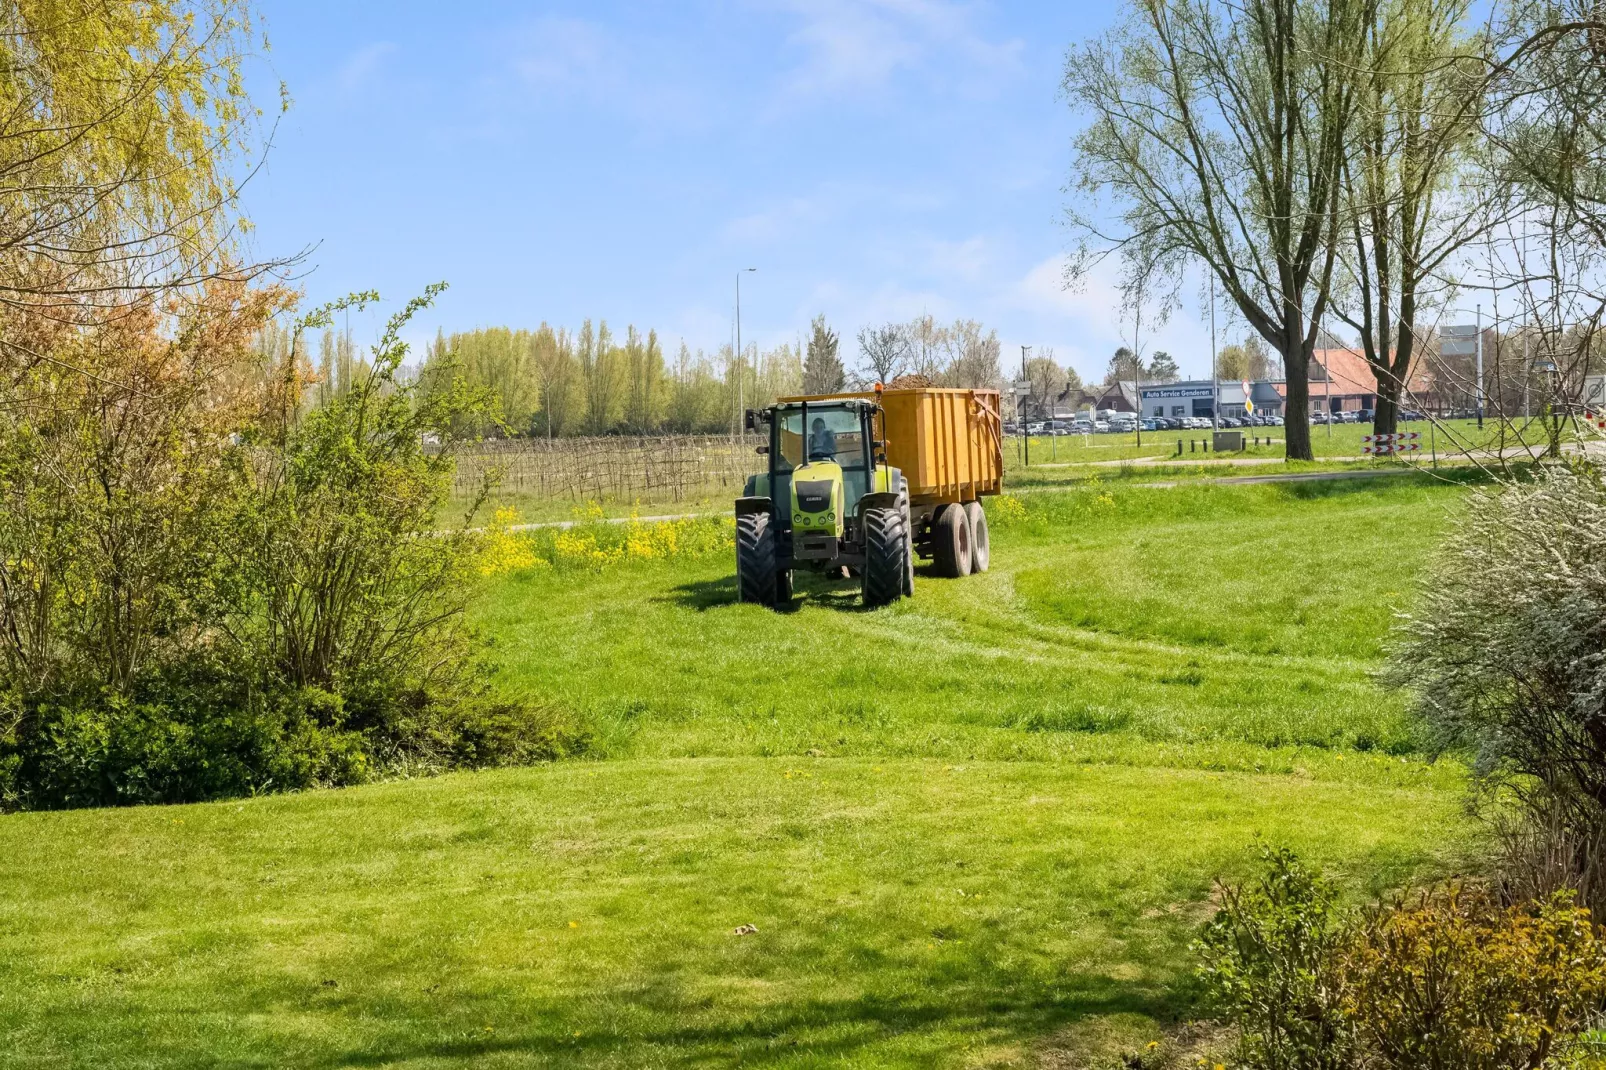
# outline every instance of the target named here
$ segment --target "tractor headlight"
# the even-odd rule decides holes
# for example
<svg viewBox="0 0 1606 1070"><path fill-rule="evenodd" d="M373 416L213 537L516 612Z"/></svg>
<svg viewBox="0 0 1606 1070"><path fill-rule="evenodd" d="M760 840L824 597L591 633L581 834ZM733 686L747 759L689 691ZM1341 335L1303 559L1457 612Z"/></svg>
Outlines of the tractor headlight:
<svg viewBox="0 0 1606 1070"><path fill-rule="evenodd" d="M829 511L825 514L825 522L834 522L834 513Z"/></svg>

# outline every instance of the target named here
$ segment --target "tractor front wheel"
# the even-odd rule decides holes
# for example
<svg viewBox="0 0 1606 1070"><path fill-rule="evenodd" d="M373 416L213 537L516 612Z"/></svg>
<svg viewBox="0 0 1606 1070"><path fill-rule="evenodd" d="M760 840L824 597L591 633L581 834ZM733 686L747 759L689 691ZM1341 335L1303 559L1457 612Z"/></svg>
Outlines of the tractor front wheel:
<svg viewBox="0 0 1606 1070"><path fill-rule="evenodd" d="M972 569L972 535L970 522L963 504L954 503L942 507L934 519L932 537L935 562L938 574L950 578L959 578L969 575Z"/></svg>
<svg viewBox="0 0 1606 1070"><path fill-rule="evenodd" d="M738 516L736 522L737 585L739 601L774 606L779 592L775 535L767 513L759 512Z"/></svg>
<svg viewBox="0 0 1606 1070"><path fill-rule="evenodd" d="M876 507L865 510L864 527L866 547L866 561L862 576L863 603L867 607L877 607L889 604L903 596L907 571L908 537L901 512L896 508Z"/></svg>

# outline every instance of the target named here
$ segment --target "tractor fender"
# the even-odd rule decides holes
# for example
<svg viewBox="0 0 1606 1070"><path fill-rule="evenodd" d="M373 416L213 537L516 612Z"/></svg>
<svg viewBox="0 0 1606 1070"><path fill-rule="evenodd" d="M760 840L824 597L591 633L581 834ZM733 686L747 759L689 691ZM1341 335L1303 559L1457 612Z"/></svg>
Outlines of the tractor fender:
<svg viewBox="0 0 1606 1070"><path fill-rule="evenodd" d="M888 508L896 510L901 507L901 495L894 491L882 491L863 494L858 502L861 513L871 508Z"/></svg>
<svg viewBox="0 0 1606 1070"><path fill-rule="evenodd" d="M770 514L773 509L773 503L771 498L767 496L744 496L735 500L735 515L739 517L759 513Z"/></svg>

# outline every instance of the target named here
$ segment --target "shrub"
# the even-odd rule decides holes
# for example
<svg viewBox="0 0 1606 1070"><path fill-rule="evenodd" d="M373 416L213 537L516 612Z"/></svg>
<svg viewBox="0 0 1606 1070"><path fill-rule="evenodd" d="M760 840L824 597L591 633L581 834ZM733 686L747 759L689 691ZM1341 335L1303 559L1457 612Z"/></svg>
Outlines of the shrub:
<svg viewBox="0 0 1606 1070"><path fill-rule="evenodd" d="M1346 953L1344 968L1347 976L1345 1008L1378 1064L1401 1070L1518 1070L1545 1066L1585 1028L1606 999L1606 950L1587 911L1573 905L1571 892L1560 892L1545 900L1502 907L1481 889L1449 886L1372 910Z"/></svg>
<svg viewBox="0 0 1606 1070"><path fill-rule="evenodd" d="M483 555L479 534L435 529L454 476L451 429L457 416L488 404L455 383L422 392L398 374L407 351L399 332L434 290L392 318L368 365L311 407L298 345L263 365L246 363L246 343L280 298L221 293L178 341L163 340L154 315L114 322L103 338L86 331L79 345L110 374L66 379L73 389L37 390L58 403L32 409L1 406L0 483L0 807L172 802L289 788L358 783L375 776L556 757L584 746L585 733L559 710L491 700L480 644L463 619ZM327 308L304 322L327 324Z"/></svg>
<svg viewBox="0 0 1606 1070"><path fill-rule="evenodd" d="M1271 1070L1337 1070L1354 1065L1353 1029L1342 1013L1343 979L1337 955L1348 935L1335 910L1336 892L1329 882L1303 865L1291 851L1280 849L1265 851L1266 872L1247 887L1222 887L1223 906L1208 924L1198 945L1203 961L1201 976L1217 1003L1239 1030L1238 1058L1244 1065Z"/></svg>
<svg viewBox="0 0 1606 1070"><path fill-rule="evenodd" d="M1544 870L1559 847L1576 853L1565 865L1571 884L1595 868L1594 849L1606 831L1606 484L1595 466L1579 462L1546 466L1528 483L1511 483L1494 492L1475 492L1425 579L1419 607L1400 622L1388 679L1414 693L1415 705L1441 749L1465 748L1486 788L1485 798L1515 797L1526 810L1537 858L1528 875Z"/></svg>
<svg viewBox="0 0 1606 1070"><path fill-rule="evenodd" d="M1589 914L1566 890L1543 899L1504 906L1485 889L1451 884L1375 905L1354 918L1337 913L1332 886L1287 851L1270 851L1265 873L1245 888L1223 888L1222 905L1197 946L1203 956L1202 977L1239 1038L1235 1061L1256 1070L1518 1070L1587 1065L1588 1030L1606 1003L1606 947Z"/></svg>
<svg viewBox="0 0 1606 1070"><path fill-rule="evenodd" d="M186 802L275 791L360 784L379 776L428 774L455 768L476 768L557 759L582 750L588 735L562 708L522 703L498 703L482 695L440 695L423 689L342 696L316 687L292 688L276 682L252 686L245 667L196 664L176 667L127 689L105 688L37 703L27 714L25 728L0 747L0 807L41 808Z"/></svg>

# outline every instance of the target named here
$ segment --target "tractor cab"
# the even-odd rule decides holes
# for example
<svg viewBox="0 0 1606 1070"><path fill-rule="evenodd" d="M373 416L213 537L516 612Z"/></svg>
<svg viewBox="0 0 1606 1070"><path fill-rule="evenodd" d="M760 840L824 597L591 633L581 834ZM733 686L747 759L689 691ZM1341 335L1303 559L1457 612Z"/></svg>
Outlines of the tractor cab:
<svg viewBox="0 0 1606 1070"><path fill-rule="evenodd" d="M825 560L837 556L838 543L848 532L850 519L855 519L859 503L872 484L876 463L872 452L874 408L869 402L853 400L811 404L804 402L774 407L770 412L770 475L779 529L792 534L793 556L801 560Z"/></svg>

